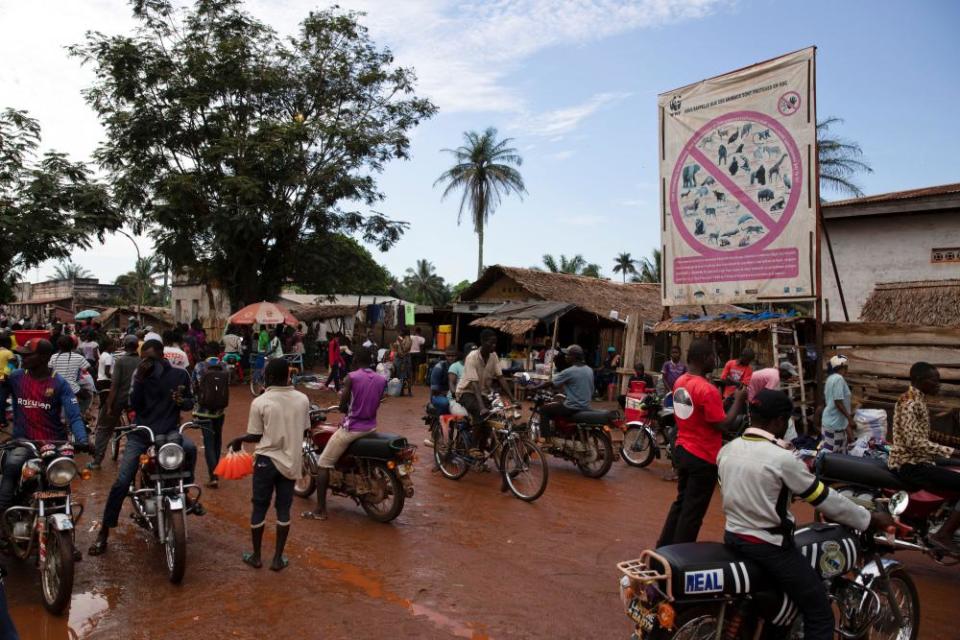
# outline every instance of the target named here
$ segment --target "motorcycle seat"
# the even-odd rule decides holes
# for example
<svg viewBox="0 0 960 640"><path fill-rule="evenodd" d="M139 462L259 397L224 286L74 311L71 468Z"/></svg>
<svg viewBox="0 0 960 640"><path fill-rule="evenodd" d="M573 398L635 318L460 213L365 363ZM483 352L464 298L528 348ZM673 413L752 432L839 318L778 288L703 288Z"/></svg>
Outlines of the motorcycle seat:
<svg viewBox="0 0 960 640"><path fill-rule="evenodd" d="M352 442L346 450L345 455L360 457L383 459L393 459L399 451L408 446L406 437L393 434L374 432Z"/></svg>
<svg viewBox="0 0 960 640"><path fill-rule="evenodd" d="M663 547L656 550L670 565L672 571L673 589L675 596L708 596L726 594L739 594L775 590L776 586L767 573L757 564L736 554L722 543L717 542L680 543Z"/></svg>
<svg viewBox="0 0 960 640"><path fill-rule="evenodd" d="M874 488L901 490L910 490L914 488L904 481L881 460L870 458L865 458L841 454L827 453L816 462L818 476L826 480L847 482Z"/></svg>
<svg viewBox="0 0 960 640"><path fill-rule="evenodd" d="M572 415L569 420L576 423L582 424L599 425L603 425L607 424L617 416L616 412L599 410L583 410Z"/></svg>

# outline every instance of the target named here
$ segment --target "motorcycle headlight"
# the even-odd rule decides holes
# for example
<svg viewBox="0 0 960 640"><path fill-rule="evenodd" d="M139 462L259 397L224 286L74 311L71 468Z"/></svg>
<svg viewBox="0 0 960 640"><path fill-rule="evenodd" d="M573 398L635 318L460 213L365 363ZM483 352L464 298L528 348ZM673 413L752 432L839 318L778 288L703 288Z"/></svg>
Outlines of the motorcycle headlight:
<svg viewBox="0 0 960 640"><path fill-rule="evenodd" d="M184 458L184 450L180 445L173 443L167 443L160 448L157 457L161 467L168 470L173 470L177 469L182 465Z"/></svg>
<svg viewBox="0 0 960 640"><path fill-rule="evenodd" d="M70 484L76 476L78 472L78 468L73 459L62 457L52 461L47 467L46 474L47 480L52 486L59 487L64 487Z"/></svg>

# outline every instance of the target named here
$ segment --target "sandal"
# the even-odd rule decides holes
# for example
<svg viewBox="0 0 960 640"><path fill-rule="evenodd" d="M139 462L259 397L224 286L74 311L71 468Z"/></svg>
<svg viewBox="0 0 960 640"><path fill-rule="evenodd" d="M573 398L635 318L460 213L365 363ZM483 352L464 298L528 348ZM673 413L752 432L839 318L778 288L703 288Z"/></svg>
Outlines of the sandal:
<svg viewBox="0 0 960 640"><path fill-rule="evenodd" d="M253 568L258 569L262 568L262 563L258 558L254 563L254 554L251 552L242 552L242 558L243 562Z"/></svg>
<svg viewBox="0 0 960 640"><path fill-rule="evenodd" d="M108 545L108 540L98 539L91 545L88 550L88 556L98 556L102 555L107 551Z"/></svg>
<svg viewBox="0 0 960 640"><path fill-rule="evenodd" d="M316 512L312 511L305 511L300 514L301 518L311 520L324 521L328 519L327 514L320 514Z"/></svg>
<svg viewBox="0 0 960 640"><path fill-rule="evenodd" d="M281 556L279 563L275 560L274 561L269 568L272 571L281 571L289 566L289 559L285 556Z"/></svg>

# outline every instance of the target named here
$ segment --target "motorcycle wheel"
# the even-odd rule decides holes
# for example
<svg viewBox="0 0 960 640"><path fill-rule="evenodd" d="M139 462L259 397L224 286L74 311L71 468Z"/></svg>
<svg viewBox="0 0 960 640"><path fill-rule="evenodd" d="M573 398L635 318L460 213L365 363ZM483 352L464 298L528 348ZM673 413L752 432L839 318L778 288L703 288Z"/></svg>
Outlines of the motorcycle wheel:
<svg viewBox="0 0 960 640"><path fill-rule="evenodd" d="M381 484L383 489L383 498L375 503L368 493L360 498L361 506L370 518L378 522L389 522L396 518L402 511L405 500L405 494L401 483L395 471L390 470L383 462L376 462L371 467L371 484Z"/></svg>
<svg viewBox="0 0 960 640"><path fill-rule="evenodd" d="M503 448L500 458L500 466L504 483L517 498L529 502L536 501L544 492L548 483L549 469L542 451L533 443L524 439L517 439L507 443Z"/></svg>
<svg viewBox="0 0 960 640"><path fill-rule="evenodd" d="M186 546L185 515L184 511L172 511L168 508L164 516L168 527L164 544L165 556L169 582L179 584L184 577L186 566Z"/></svg>
<svg viewBox="0 0 960 640"><path fill-rule="evenodd" d="M677 609L673 630L658 628L649 636L652 640L712 640L717 637L718 606L696 606L686 609Z"/></svg>
<svg viewBox="0 0 960 640"><path fill-rule="evenodd" d="M883 602L881 618L871 627L867 637L871 640L915 640L919 637L920 615L920 604L917 589L910 575L900 566L889 571L888 577L890 590L899 607L905 623L903 627L898 626L893 617L887 590L882 588L875 589Z"/></svg>
<svg viewBox="0 0 960 640"><path fill-rule="evenodd" d="M51 529L47 531L46 550L46 560L41 569L41 587L44 608L54 615L61 615L70 603L73 587L75 567L74 558L74 547L72 537L69 531L62 531Z"/></svg>
<svg viewBox="0 0 960 640"><path fill-rule="evenodd" d="M469 470L469 466L464 458L467 448L464 439L464 433L462 429L456 429L452 442L442 434L442 427L437 424L432 435L434 443L434 460L444 477L453 480L460 480Z"/></svg>
<svg viewBox="0 0 960 640"><path fill-rule="evenodd" d="M611 468L613 461L613 452L612 443L609 435L598 429L591 429L587 434L587 448L593 448L597 453L597 458L590 462L577 461L577 466L584 476L595 479L603 477Z"/></svg>
<svg viewBox="0 0 960 640"><path fill-rule="evenodd" d="M294 492L296 496L303 498L309 498L316 490L316 482L313 475L305 472L294 484Z"/></svg>
<svg viewBox="0 0 960 640"><path fill-rule="evenodd" d="M620 452L621 458L629 465L634 467L643 468L651 464L656 455L656 447L653 439L645 428L636 426L627 429L625 434Z"/></svg>

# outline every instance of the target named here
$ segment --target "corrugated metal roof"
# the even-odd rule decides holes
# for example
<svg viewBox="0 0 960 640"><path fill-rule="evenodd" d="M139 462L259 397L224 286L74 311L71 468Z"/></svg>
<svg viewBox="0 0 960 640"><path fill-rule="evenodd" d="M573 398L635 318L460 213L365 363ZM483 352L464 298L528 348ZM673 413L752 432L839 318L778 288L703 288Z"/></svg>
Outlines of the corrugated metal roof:
<svg viewBox="0 0 960 640"><path fill-rule="evenodd" d="M954 194L960 194L960 182L942 185L873 195L830 202L823 202L822 207L827 208L841 207L845 206L897 201L932 196Z"/></svg>

